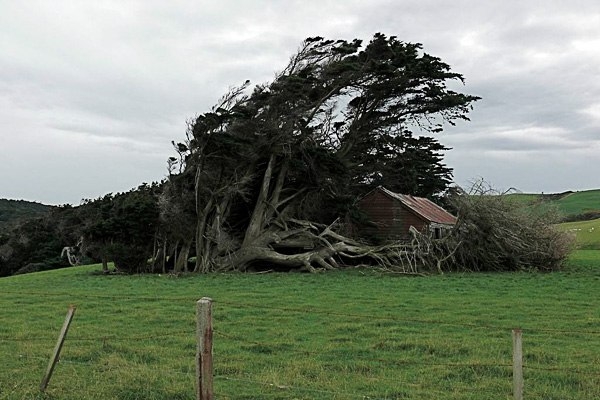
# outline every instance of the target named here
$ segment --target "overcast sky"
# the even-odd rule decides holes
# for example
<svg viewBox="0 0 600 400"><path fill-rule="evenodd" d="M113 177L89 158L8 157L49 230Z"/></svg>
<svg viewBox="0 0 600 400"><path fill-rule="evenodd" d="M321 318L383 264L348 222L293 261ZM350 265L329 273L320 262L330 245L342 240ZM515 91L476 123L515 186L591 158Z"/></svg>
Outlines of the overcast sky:
<svg viewBox="0 0 600 400"><path fill-rule="evenodd" d="M82 198L95 198L110 192L126 191L144 182L158 181L166 176L166 159L173 154L170 142L184 139L187 120L208 110L229 86L249 80L257 84L271 80L275 72L282 69L305 37L318 35L333 39L370 39L377 31L404 41L422 43L425 52L439 57L467 79L462 91L482 97L470 115L471 122L460 123L436 137L442 144L454 148L444 157L461 187L482 176L499 190L514 187L525 192L551 192L600 188L600 5L598 1L467 0L271 1L243 0L195 1L128 1L0 0L0 198L24 199L51 204L79 204Z"/></svg>

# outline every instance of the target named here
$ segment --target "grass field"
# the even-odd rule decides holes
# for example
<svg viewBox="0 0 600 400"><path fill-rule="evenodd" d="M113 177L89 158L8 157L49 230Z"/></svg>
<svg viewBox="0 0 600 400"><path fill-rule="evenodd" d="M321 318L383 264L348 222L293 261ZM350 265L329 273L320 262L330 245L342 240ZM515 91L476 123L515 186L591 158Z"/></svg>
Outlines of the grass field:
<svg viewBox="0 0 600 400"><path fill-rule="evenodd" d="M536 204L551 207L555 207L562 215L566 216L582 214L587 212L600 211L600 189L592 190L574 192L561 197L555 195L551 195L533 194L520 193L516 194L510 194L509 197L515 201L522 204Z"/></svg>
<svg viewBox="0 0 600 400"><path fill-rule="evenodd" d="M576 192L566 196L557 201L558 206L560 211L567 215L579 214L592 211L600 211L600 190L589 190L587 191Z"/></svg>
<svg viewBox="0 0 600 400"><path fill-rule="evenodd" d="M218 274L202 276L102 276L97 265L0 278L0 399L130 399L165 400L194 398L195 340L195 300L207 295L214 299L214 330L215 390L217 399L511 399L511 327L523 327L525 370L525 399L600 399L600 251L577 251L564 271L545 274L514 273L494 274L451 274L423 278L384 274L369 270L351 270L317 274ZM77 312L46 395L39 394L38 388L69 304L77 304Z"/></svg>
<svg viewBox="0 0 600 400"><path fill-rule="evenodd" d="M579 249L600 250L600 219L594 219L596 220L584 221L579 221L560 224L558 225L561 230L571 233L575 235L576 244Z"/></svg>

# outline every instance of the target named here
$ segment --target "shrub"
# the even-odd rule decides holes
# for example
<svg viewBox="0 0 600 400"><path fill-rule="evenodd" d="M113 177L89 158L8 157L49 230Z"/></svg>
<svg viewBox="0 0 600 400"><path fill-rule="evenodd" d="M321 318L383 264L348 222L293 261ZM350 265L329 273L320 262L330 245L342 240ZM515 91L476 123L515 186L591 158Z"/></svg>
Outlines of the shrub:
<svg viewBox="0 0 600 400"><path fill-rule="evenodd" d="M573 247L573 240L571 236L554 228L554 224L559 221L558 213L552 210L535 209L510 201L505 194L496 192L479 184L471 194L463 194L455 196L452 201L458 215L458 222L447 240L455 245L451 268L476 271L506 271L525 270L548 271L560 269Z"/></svg>

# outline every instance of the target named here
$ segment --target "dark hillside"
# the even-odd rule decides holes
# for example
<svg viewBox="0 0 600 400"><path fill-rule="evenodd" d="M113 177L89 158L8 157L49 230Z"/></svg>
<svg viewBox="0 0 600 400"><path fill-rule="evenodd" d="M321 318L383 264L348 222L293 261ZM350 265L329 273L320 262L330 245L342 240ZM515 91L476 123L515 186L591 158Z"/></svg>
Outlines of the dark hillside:
<svg viewBox="0 0 600 400"><path fill-rule="evenodd" d="M0 226L0 277L21 273L39 271L58 268L69 265L66 259L61 258L61 251L66 246L72 246L77 240L71 236L72 229L70 215L73 208L69 206L61 207L48 206L33 202L9 200L2 199L0 203L3 220Z"/></svg>
<svg viewBox="0 0 600 400"><path fill-rule="evenodd" d="M43 215L50 211L53 207L44 204L22 200L16 200L0 199L0 232L17 221L29 218Z"/></svg>

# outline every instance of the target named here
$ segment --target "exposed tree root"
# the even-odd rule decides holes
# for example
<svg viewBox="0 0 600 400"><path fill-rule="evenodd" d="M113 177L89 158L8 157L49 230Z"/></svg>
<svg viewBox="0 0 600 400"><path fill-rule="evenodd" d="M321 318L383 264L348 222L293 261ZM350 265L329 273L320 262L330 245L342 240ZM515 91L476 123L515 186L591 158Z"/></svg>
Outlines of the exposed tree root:
<svg viewBox="0 0 600 400"><path fill-rule="evenodd" d="M443 266L452 256L443 250L442 242L436 243L428 236L414 230L412 243L392 243L376 246L369 245L344 236L334 231L333 225L327 226L301 220L288 220L288 229L280 230L266 230L253 241L233 252L220 256L215 263L217 271L246 271L260 266L266 269L282 269L314 272L337 269L343 267L368 265L383 270L406 274L423 274L429 272L442 272ZM281 228L281 224L276 224L277 229Z"/></svg>

